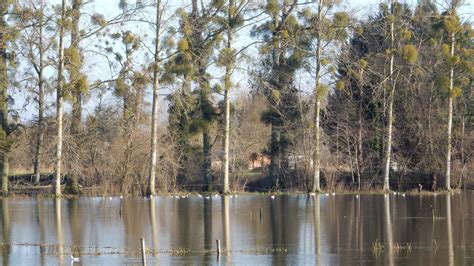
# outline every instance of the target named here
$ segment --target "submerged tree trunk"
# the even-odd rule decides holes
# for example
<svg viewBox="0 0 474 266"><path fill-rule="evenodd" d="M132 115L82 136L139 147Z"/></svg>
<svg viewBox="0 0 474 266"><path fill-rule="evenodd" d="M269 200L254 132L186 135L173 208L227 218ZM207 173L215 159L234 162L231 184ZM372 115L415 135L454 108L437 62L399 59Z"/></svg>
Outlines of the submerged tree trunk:
<svg viewBox="0 0 474 266"><path fill-rule="evenodd" d="M66 18L66 0L62 0L61 21L60 25L59 40L58 77L56 106L57 137L56 154L56 171L55 178L54 193L56 197L61 197L61 175L62 153L63 123L63 104L64 82L63 78L64 64L64 26L65 28L64 21Z"/></svg>
<svg viewBox="0 0 474 266"><path fill-rule="evenodd" d="M1 253L2 257L2 263L6 265L10 265L10 260L11 250L12 248L10 244L11 242L11 237L12 229L10 216L9 205L9 199L7 198L2 198L1 200L0 198L1 210L1 218L2 228L1 226L2 232L2 242L6 244L2 249Z"/></svg>
<svg viewBox="0 0 474 266"><path fill-rule="evenodd" d="M394 265L394 258L393 231L390 210L390 197L386 195L384 195L384 211L385 229L387 249L389 265Z"/></svg>
<svg viewBox="0 0 474 266"><path fill-rule="evenodd" d="M451 178L451 165L452 135L452 131L453 109L453 95L452 95L454 83L454 68L452 65L450 68L449 90L448 101L448 113L447 136L447 140L446 163L446 167L445 186L446 190L450 190L451 188L450 182ZM452 58L454 55L455 37L454 33L450 33L450 52Z"/></svg>
<svg viewBox="0 0 474 266"><path fill-rule="evenodd" d="M156 174L157 152L157 134L158 126L157 122L158 116L158 101L159 79L159 64L160 41L161 19L161 2L162 1L158 0L156 4L156 21L155 25L156 29L155 36L155 52L154 56L153 77L153 92L152 109L151 128L150 159L149 172L149 176L147 194L149 196L155 195L155 182Z"/></svg>
<svg viewBox="0 0 474 266"><path fill-rule="evenodd" d="M394 94L395 89L394 70L394 55L392 50L390 53L390 76L389 80L390 84L388 101L387 120L386 136L385 153L385 157L383 171L383 191L390 191L389 183L390 167L391 162L392 140L393 112ZM393 51L394 45L394 19L392 18L390 25L390 47ZM395 0L391 0L391 14L394 15L394 8Z"/></svg>

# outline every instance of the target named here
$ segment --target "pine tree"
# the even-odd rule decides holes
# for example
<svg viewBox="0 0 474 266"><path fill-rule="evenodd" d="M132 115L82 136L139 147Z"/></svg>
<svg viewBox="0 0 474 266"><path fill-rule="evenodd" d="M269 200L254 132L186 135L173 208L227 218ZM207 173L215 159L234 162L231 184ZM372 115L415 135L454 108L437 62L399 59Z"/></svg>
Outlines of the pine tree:
<svg viewBox="0 0 474 266"><path fill-rule="evenodd" d="M195 98L197 110L191 111L196 117L192 120L186 120L192 124L184 125L187 130L181 133L190 134L201 134L202 138L202 158L201 158L203 181L203 189L207 191L212 189L211 183L212 179L211 162L212 148L211 129L217 118L217 113L213 104L212 91L208 69L214 51L221 39L221 33L223 29L219 27L214 21L215 16L220 12L223 7L223 3L219 1L212 2L207 5L199 5L198 0L192 0L191 9L189 13L182 9L178 11L180 18L180 29L181 38L178 43L178 54L168 66L169 72L174 75L182 77L183 81L182 93L175 94L175 97L181 94L189 94L189 92L193 92ZM188 140L179 140L184 144ZM193 84L197 89L192 90Z"/></svg>
<svg viewBox="0 0 474 266"><path fill-rule="evenodd" d="M267 111L262 114L262 120L271 126L270 154L271 160L269 172L269 186L280 188L282 179L288 175L288 154L291 144L289 133L294 129L302 114L299 107L297 91L293 83L296 71L303 66L304 52L307 43L303 37L303 29L296 16L297 0L289 2L284 1L268 0L263 12L269 17L267 21L255 29L253 34L262 37L263 43L260 47L260 52L263 56L260 68L254 76L257 91L266 96L269 105Z"/></svg>

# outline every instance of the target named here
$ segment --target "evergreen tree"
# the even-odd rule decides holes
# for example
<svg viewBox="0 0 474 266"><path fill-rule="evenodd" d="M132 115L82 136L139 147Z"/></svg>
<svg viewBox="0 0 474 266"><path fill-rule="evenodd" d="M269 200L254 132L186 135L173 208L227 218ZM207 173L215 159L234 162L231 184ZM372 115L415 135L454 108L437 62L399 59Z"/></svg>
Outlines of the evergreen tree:
<svg viewBox="0 0 474 266"><path fill-rule="evenodd" d="M262 120L271 126L270 156L271 160L269 172L269 184L273 187L280 187L282 179L288 175L288 152L291 145L289 134L295 128L301 114L298 101L297 89L293 83L296 71L302 67L305 55L304 48L307 43L302 37L304 29L298 21L296 14L298 1L296 0L290 2L286 1L268 0L263 12L269 17L265 22L254 30L253 34L262 38L263 43L260 47L260 52L263 57L260 68L255 75L256 90L266 96L269 105L267 110L262 116Z"/></svg>
<svg viewBox="0 0 474 266"><path fill-rule="evenodd" d="M217 113L213 104L212 91L208 69L212 59L212 56L221 40L221 33L223 29L215 22L216 15L223 9L223 3L220 1L214 1L206 5L199 5L198 0L192 0L191 11L187 12L183 9L178 10L180 18L180 30L181 38L178 43L178 54L168 66L170 73L176 76L181 77L183 81L182 92L174 95L175 97L182 94L189 95L192 91L197 110L192 110L195 119L186 121L192 124L182 126L189 130L185 133L198 134L202 134L202 156L201 161L202 165L203 185L203 189L207 191L211 190L212 173L211 168L211 155L213 142L211 138L211 129L217 117ZM178 141L183 144L187 142L186 140ZM183 115L177 114L178 118ZM182 164L180 168L185 167Z"/></svg>

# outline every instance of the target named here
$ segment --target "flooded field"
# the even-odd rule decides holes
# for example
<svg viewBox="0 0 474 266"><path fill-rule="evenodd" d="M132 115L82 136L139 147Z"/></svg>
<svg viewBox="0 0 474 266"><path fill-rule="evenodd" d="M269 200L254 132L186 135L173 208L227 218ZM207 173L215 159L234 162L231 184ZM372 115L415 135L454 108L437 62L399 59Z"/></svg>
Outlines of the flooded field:
<svg viewBox="0 0 474 266"><path fill-rule="evenodd" d="M204 197L200 196L178 197L133 198L103 197L73 199L1 199L1 260L3 265L83 265L100 264L113 265L141 263L140 238L145 237L147 249L147 261L149 265L177 264L240 264L244 265L283 264L304 265L365 264L394 265L457 265L474 264L474 192L412 196L403 194L377 195L342 195L324 194L317 196L298 195L286 196L252 195ZM218 257L216 253L216 239L221 240L222 254ZM72 262L71 255L79 258L80 262Z"/></svg>

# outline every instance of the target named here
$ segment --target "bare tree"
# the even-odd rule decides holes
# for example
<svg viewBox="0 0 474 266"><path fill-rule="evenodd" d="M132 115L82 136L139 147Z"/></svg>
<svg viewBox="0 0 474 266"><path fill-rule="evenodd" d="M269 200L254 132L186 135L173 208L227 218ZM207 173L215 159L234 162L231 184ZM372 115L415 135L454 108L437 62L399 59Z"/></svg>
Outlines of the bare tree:
<svg viewBox="0 0 474 266"><path fill-rule="evenodd" d="M390 21L390 49L391 49L389 62L389 94L388 99L387 122L386 135L385 152L385 156L383 170L383 191L389 191L389 184L390 166L392 146L392 137L393 115L393 107L395 91L394 65L394 55L393 48L394 50L395 33L394 26L395 22L394 11L395 0L391 0L391 17L389 17Z"/></svg>
<svg viewBox="0 0 474 266"><path fill-rule="evenodd" d="M61 9L61 14L59 22L59 35L58 68L58 81L56 95L56 111L57 133L56 160L56 169L55 178L54 193L56 197L61 197L61 175L62 153L63 131L63 104L64 82L63 71L64 73L64 37L65 33L66 13L66 0L62 0Z"/></svg>

